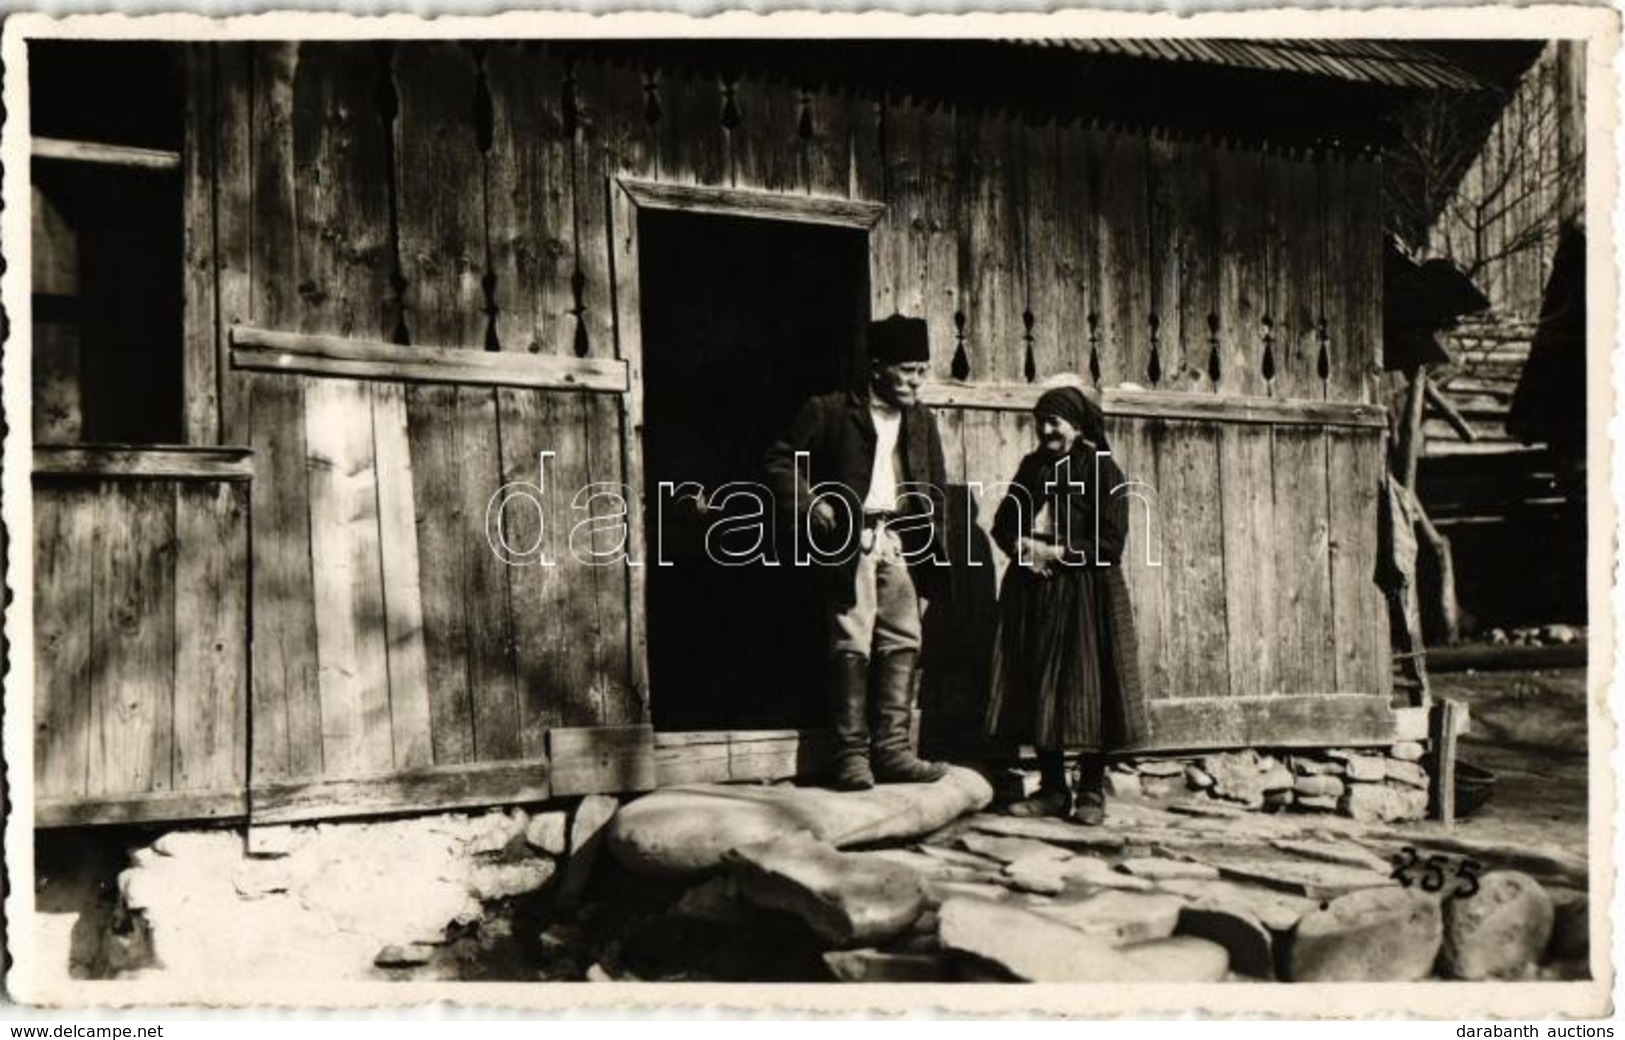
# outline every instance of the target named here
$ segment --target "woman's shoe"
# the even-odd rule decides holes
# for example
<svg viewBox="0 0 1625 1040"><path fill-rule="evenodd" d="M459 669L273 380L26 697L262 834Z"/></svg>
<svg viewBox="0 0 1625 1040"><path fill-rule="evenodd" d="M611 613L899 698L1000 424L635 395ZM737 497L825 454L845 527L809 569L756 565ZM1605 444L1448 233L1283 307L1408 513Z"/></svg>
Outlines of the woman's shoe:
<svg viewBox="0 0 1625 1040"><path fill-rule="evenodd" d="M1042 788L1033 796L1010 804L1006 809L1006 814L1017 817L1051 817L1066 818L1072 809L1072 795L1064 789Z"/></svg>
<svg viewBox="0 0 1625 1040"><path fill-rule="evenodd" d="M1077 793L1070 817L1073 822L1085 826L1098 826L1103 824L1106 818L1106 798L1103 790L1085 790Z"/></svg>

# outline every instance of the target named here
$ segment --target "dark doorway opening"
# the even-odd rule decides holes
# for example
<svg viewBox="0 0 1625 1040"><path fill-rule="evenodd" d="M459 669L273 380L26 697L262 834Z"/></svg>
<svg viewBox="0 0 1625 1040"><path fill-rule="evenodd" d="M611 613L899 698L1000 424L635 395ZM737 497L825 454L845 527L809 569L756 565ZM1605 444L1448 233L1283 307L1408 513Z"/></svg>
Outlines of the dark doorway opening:
<svg viewBox="0 0 1625 1040"><path fill-rule="evenodd" d="M649 566L646 609L652 713L655 726L662 730L782 728L817 723L826 657L824 623L814 572L793 566L787 537L776 532L776 509L765 518L763 550L776 561L727 566L713 557L719 547L742 553L753 544L748 521L767 491L761 457L808 396L856 385L868 308L868 245L862 231L763 219L646 211L639 215L641 320L643 345L645 498L650 547L670 566ZM702 485L714 509L701 514L660 487ZM718 500L717 489L738 481L759 485L763 492Z"/></svg>

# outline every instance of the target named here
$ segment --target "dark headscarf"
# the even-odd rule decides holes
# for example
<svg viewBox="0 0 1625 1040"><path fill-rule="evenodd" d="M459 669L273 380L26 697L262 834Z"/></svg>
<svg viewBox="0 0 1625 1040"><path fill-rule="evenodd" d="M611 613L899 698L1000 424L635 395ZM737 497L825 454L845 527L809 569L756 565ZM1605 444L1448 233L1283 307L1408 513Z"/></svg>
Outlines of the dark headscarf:
<svg viewBox="0 0 1625 1040"><path fill-rule="evenodd" d="M1042 394L1035 405L1034 414L1039 417L1050 415L1063 419L1074 427L1101 452L1110 450L1105 434L1104 413L1098 405L1075 387L1064 386L1053 388Z"/></svg>

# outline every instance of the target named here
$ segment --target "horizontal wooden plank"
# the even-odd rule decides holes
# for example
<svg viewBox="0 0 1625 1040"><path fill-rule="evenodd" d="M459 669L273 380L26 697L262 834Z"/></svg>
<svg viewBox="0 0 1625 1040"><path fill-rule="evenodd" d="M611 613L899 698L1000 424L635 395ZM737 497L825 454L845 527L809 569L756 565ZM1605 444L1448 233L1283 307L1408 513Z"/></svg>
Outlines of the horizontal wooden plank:
<svg viewBox="0 0 1625 1040"><path fill-rule="evenodd" d="M652 790L657 786L654 731L649 725L553 728L548 731L547 742L554 796Z"/></svg>
<svg viewBox="0 0 1625 1040"><path fill-rule="evenodd" d="M163 150L87 141L39 137L34 137L31 142L31 154L34 159L39 159L108 165L130 168L163 171L180 169L181 157L179 151Z"/></svg>
<svg viewBox="0 0 1625 1040"><path fill-rule="evenodd" d="M664 183L623 178L618 182L638 207L708 214L759 218L866 229L874 226L886 211L885 204L842 198Z"/></svg>
<svg viewBox="0 0 1625 1040"><path fill-rule="evenodd" d="M250 823L256 825L406 813L545 801L553 796L547 762L526 760L442 766L381 776L309 782L274 782L253 785Z"/></svg>
<svg viewBox="0 0 1625 1040"><path fill-rule="evenodd" d="M1588 644L1583 640L1567 644L1541 645L1470 645L1430 648L1426 654L1429 672L1500 671L1587 667L1588 659Z"/></svg>
<svg viewBox="0 0 1625 1040"><path fill-rule="evenodd" d="M1397 738L1396 716L1386 697L1358 694L1296 694L1258 697L1186 698L1150 702L1151 738L1136 749L1179 750L1243 747L1308 747L1392 744ZM1159 732L1180 734L1203 733L1202 744L1160 742L1155 735Z"/></svg>
<svg viewBox="0 0 1625 1040"><path fill-rule="evenodd" d="M251 449L240 447L201 447L181 446L139 447L119 445L52 445L33 448L33 476L51 476L193 480L250 480L253 472Z"/></svg>
<svg viewBox="0 0 1625 1040"><path fill-rule="evenodd" d="M448 347L410 346L336 336L293 333L234 325L232 332L232 364L237 369L383 381L623 393L629 389L628 365L624 360L535 354L516 351L497 352Z"/></svg>
<svg viewBox="0 0 1625 1040"><path fill-rule="evenodd" d="M1158 391L1108 390L1096 396L1109 416L1281 425L1342 426L1380 428L1387 426L1383 407L1368 404ZM968 383L944 381L925 385L919 394L926 405L942 408L1029 411L1048 387L1024 383Z"/></svg>
<svg viewBox="0 0 1625 1040"><path fill-rule="evenodd" d="M827 771L833 748L830 732L823 728L738 731L665 732L656 735L656 763L659 786L713 782L768 781L816 775Z"/></svg>
<svg viewBox="0 0 1625 1040"><path fill-rule="evenodd" d="M58 799L41 799L35 805L35 826L40 828L206 820L227 822L246 818L248 804L246 792L240 788L214 792L186 791L151 792L111 797Z"/></svg>

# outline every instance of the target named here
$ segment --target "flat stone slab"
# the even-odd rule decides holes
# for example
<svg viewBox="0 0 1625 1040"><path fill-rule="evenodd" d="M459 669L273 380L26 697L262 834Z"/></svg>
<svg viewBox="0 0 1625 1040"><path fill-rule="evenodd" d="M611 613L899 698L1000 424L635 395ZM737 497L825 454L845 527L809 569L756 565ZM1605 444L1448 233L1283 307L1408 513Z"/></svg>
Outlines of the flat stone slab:
<svg viewBox="0 0 1625 1040"><path fill-rule="evenodd" d="M1115 830L1101 827L1087 827L1052 818L1038 817L1026 818L985 814L979 814L966 821L969 828L979 833L1004 837L1030 839L1070 848L1119 849L1124 843L1124 836Z"/></svg>
<svg viewBox="0 0 1625 1040"><path fill-rule="evenodd" d="M732 850L725 858L738 882L741 895L763 908L788 912L802 918L828 946L839 947L878 945L899 935L919 917L927 902L918 876L908 867L877 857L843 853L807 835L799 833Z"/></svg>
<svg viewBox="0 0 1625 1040"><path fill-rule="evenodd" d="M1023 861L1058 860L1069 858L1071 854L1067 849L1039 840L982 834L972 832L962 836L957 840L961 847L970 852L1006 864Z"/></svg>
<svg viewBox="0 0 1625 1040"><path fill-rule="evenodd" d="M1318 906L1316 901L1300 896L1221 879L1217 881L1173 880L1159 882L1158 889L1184 896L1194 908L1226 910L1254 917L1273 932L1289 932L1305 914Z"/></svg>
<svg viewBox="0 0 1625 1040"><path fill-rule="evenodd" d="M1228 954L1222 946L1196 937L1182 936L1116 947L1035 911L970 897L957 897L944 902L940 912L939 934L942 945L995 963L1019 979L1038 982L1131 982L1140 983L1217 981L1228 971Z"/></svg>
<svg viewBox="0 0 1625 1040"><path fill-rule="evenodd" d="M1159 893L1142 893L1107 890L1081 899L1063 899L1044 906L1034 908L1034 912L1072 927L1093 938L1104 940L1114 946L1165 938L1173 934L1184 903L1178 896Z"/></svg>
<svg viewBox="0 0 1625 1040"><path fill-rule="evenodd" d="M931 784L886 784L864 792L840 792L814 787L712 784L671 787L651 793L623 807L609 826L606 845L616 860L632 871L651 876L683 876L715 869L729 850L803 832L837 847L918 837L943 827L960 816L984 808L992 799L992 788L979 773L953 766L946 777Z"/></svg>
<svg viewBox="0 0 1625 1040"><path fill-rule="evenodd" d="M1135 876L1152 880L1187 879L1214 879L1219 877L1219 870L1210 864L1155 857L1132 857L1122 861L1118 869Z"/></svg>
<svg viewBox="0 0 1625 1040"><path fill-rule="evenodd" d="M1364 868L1335 863L1323 863L1289 859L1285 857L1243 857L1207 858L1208 863L1217 868L1221 876L1319 900L1334 898L1357 890L1398 886L1397 880L1386 874Z"/></svg>

